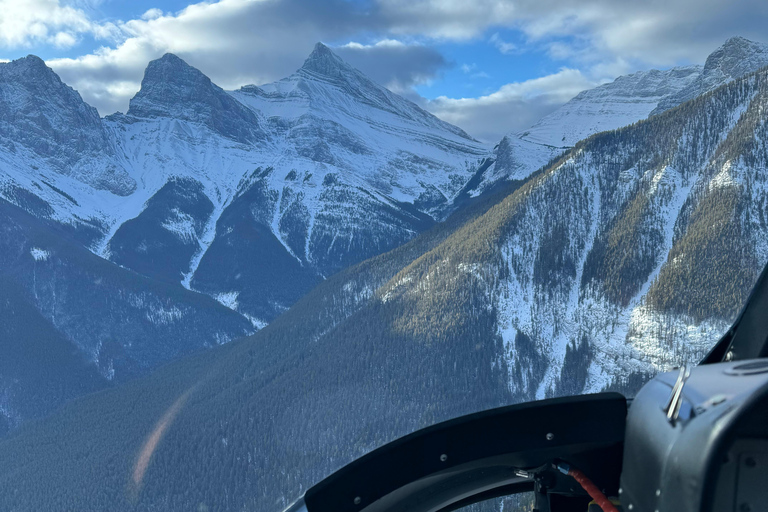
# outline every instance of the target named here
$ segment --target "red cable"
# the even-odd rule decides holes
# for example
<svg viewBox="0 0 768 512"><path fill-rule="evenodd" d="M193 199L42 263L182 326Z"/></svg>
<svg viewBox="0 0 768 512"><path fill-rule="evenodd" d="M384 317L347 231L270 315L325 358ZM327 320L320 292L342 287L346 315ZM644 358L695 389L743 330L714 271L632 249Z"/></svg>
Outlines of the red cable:
<svg viewBox="0 0 768 512"><path fill-rule="evenodd" d="M576 469L570 468L568 471L568 475L572 476L583 488L598 505L602 508L603 512L618 512L617 508L609 500L595 485L589 478L580 471Z"/></svg>

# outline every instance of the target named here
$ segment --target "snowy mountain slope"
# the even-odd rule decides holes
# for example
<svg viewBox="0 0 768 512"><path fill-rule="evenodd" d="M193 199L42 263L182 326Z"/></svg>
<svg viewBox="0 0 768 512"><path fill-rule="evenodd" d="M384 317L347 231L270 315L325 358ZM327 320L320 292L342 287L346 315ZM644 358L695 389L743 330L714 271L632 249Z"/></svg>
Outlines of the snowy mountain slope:
<svg viewBox="0 0 768 512"><path fill-rule="evenodd" d="M703 69L699 66L673 68L662 71L657 70L641 71L628 75L619 77L612 82L581 92L567 103L542 119L519 135L522 139L535 143L558 147L572 147L579 141L597 132L616 129L645 118L652 112L663 98L673 95L689 87L691 83L697 79Z"/></svg>
<svg viewBox="0 0 768 512"><path fill-rule="evenodd" d="M536 143L559 147L572 147L579 141L601 131L616 129L657 114L711 91L722 85L768 65L768 44L750 41L740 37L733 37L709 55L704 66L694 66L678 67L661 71L657 70L643 71L620 77L612 82L582 92L563 106L543 118L530 128L519 134L519 138Z"/></svg>
<svg viewBox="0 0 768 512"><path fill-rule="evenodd" d="M730 323L768 257L766 250L765 189L768 165L763 147L766 135L765 107L768 103L768 71L761 71L645 122L618 131L604 133L577 145L568 155L465 230L456 234L451 243L416 262L377 293L388 301L408 301L407 314L400 322L405 331L418 325L426 337L449 332L442 315L432 312L435 297L443 297L445 311L493 311L498 335L504 344L510 389L516 395L528 399L566 392L586 392L631 383L636 377L700 358ZM477 290L470 309L459 290ZM475 323L471 312L450 321Z"/></svg>

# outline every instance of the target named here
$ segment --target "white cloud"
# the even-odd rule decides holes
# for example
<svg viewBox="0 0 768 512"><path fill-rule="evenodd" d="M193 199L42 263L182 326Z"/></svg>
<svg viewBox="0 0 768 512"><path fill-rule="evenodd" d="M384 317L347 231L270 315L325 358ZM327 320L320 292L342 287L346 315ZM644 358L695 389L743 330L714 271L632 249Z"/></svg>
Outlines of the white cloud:
<svg viewBox="0 0 768 512"><path fill-rule="evenodd" d="M141 19L146 20L151 20L159 18L163 16L163 12L161 9L157 8L152 8L148 10L141 16Z"/></svg>
<svg viewBox="0 0 768 512"><path fill-rule="evenodd" d="M561 38L551 49L552 55L570 59L571 53L578 53L593 60L621 58L652 66L672 65L681 62L700 62L715 48L732 35L740 35L758 41L766 39L765 25L768 21L768 2L762 0L678 0L660 1L568 0L379 0L380 14L393 33L457 40L477 38L503 27L524 33L531 44L549 44ZM500 45L509 52L513 47ZM497 35L494 43L502 40Z"/></svg>
<svg viewBox="0 0 768 512"><path fill-rule="evenodd" d="M426 36L439 39L465 40L481 36L489 26L500 26L515 23L517 9L512 1L492 0L378 0L379 14L393 33Z"/></svg>
<svg viewBox="0 0 768 512"><path fill-rule="evenodd" d="M15 0L0 0L0 47L7 48L23 48L42 43L50 44L58 48L67 48L76 44L78 35L86 33L101 37L110 32L109 28L92 22L83 10L72 6L62 5L59 0L26 0L22 2Z"/></svg>
<svg viewBox="0 0 768 512"><path fill-rule="evenodd" d="M429 47L418 44L407 44L397 40L387 39L368 45L352 42L333 49L337 54L351 65L365 73L366 75L397 93L408 93L412 91L413 86L428 83L448 64L439 52Z"/></svg>
<svg viewBox="0 0 768 512"><path fill-rule="evenodd" d="M494 44L499 51L504 54L511 54L517 51L518 49L516 45L503 40L498 33L494 33L490 38L489 41Z"/></svg>

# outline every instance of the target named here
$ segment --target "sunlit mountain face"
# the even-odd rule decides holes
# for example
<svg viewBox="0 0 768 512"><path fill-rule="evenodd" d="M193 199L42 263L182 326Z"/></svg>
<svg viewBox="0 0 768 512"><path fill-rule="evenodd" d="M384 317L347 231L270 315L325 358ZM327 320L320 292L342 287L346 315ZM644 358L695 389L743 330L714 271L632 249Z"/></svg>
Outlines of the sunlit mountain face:
<svg viewBox="0 0 768 512"><path fill-rule="evenodd" d="M729 326L768 256L766 126L768 46L735 36L709 55L704 64L635 72L582 91L522 131L512 123L499 140L487 144L430 112L436 105L393 86L388 88L342 58L358 47L318 43L298 69L279 81L227 90L172 52L150 61L126 111L102 116L41 59L32 55L0 64L0 461L1 510L281 510L306 488L353 459L390 440L437 421L496 406L556 396L614 390L631 395L653 374L701 358ZM148 13L149 22L168 16Z"/></svg>

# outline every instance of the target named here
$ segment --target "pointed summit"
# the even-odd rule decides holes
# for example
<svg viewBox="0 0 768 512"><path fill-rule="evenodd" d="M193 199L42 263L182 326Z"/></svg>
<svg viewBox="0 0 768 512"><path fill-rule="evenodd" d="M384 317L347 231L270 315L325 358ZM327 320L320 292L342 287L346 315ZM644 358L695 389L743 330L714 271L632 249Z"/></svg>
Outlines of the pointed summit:
<svg viewBox="0 0 768 512"><path fill-rule="evenodd" d="M720 73L730 79L738 78L763 66L768 62L768 45L746 39L742 37L732 37L711 54L707 58L704 69L704 74L711 73Z"/></svg>
<svg viewBox="0 0 768 512"><path fill-rule="evenodd" d="M239 142L253 142L265 136L255 114L235 100L200 71L173 54L167 53L160 58L152 61L147 66L140 90L130 101L128 115L144 118L153 118L164 117L204 124L214 131Z"/></svg>
<svg viewBox="0 0 768 512"><path fill-rule="evenodd" d="M685 89L676 94L663 98L657 107L650 115L655 115L699 96L718 87L768 65L768 44L752 41L742 37L731 37L707 57L704 67L698 78Z"/></svg>
<svg viewBox="0 0 768 512"><path fill-rule="evenodd" d="M0 64L0 81L9 81L22 82L28 85L38 84L38 86L49 87L67 87L61 81L54 71L48 67L42 59L34 55L29 56L6 63Z"/></svg>
<svg viewBox="0 0 768 512"><path fill-rule="evenodd" d="M301 69L313 73L333 77L337 77L344 73L356 72L355 70L334 53L332 50L322 43L318 42L309 56L305 61Z"/></svg>
<svg viewBox="0 0 768 512"><path fill-rule="evenodd" d="M291 75L277 82L260 86L246 86L232 93L244 103L261 112L274 112L266 115L281 115L270 103L280 97L287 101L294 101L300 98L306 102L300 109L308 108L313 116L328 116L336 120L339 114L368 122L374 117L385 113L422 126L449 132L474 142L463 130L439 119L412 102L391 92L384 86L375 82L359 70L347 63L323 43L317 43L301 68ZM376 123L383 122L379 118Z"/></svg>
<svg viewBox="0 0 768 512"><path fill-rule="evenodd" d="M215 93L215 86L207 76L175 55L167 53L160 58L149 62L142 81L140 91L131 99L128 114L140 117L162 117L168 115L174 105L194 99L201 99Z"/></svg>

